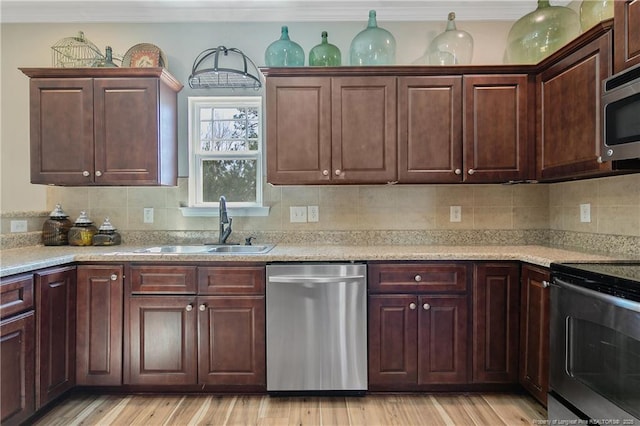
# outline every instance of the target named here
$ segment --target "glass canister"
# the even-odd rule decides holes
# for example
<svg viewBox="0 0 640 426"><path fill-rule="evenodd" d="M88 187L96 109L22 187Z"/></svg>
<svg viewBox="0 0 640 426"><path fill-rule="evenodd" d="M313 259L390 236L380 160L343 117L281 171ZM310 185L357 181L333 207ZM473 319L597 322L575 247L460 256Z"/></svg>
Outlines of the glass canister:
<svg viewBox="0 0 640 426"><path fill-rule="evenodd" d="M265 62L268 67L291 67L304 66L305 56L302 47L297 43L289 39L288 26L281 26L281 38L273 42L268 46L265 52Z"/></svg>
<svg viewBox="0 0 640 426"><path fill-rule="evenodd" d="M328 42L328 35L327 31L322 31L321 36L322 40L320 44L312 48L309 54L309 66L341 66L341 53L338 47Z"/></svg>
<svg viewBox="0 0 640 426"><path fill-rule="evenodd" d="M81 211L80 216L78 217L69 231L68 237L70 246L90 246L93 242L93 236L97 233L97 229L87 215L85 211Z"/></svg>
<svg viewBox="0 0 640 426"><path fill-rule="evenodd" d="M350 64L355 66L374 65L394 65L396 61L396 42L394 36L387 30L377 26L376 10L369 11L369 18L367 28L363 30L355 36L351 43L350 50Z"/></svg>
<svg viewBox="0 0 640 426"><path fill-rule="evenodd" d="M106 217L102 225L98 228L98 232L93 236L93 246L106 246L117 245L121 244L121 235L117 232L115 227L111 224L110 219Z"/></svg>
<svg viewBox="0 0 640 426"><path fill-rule="evenodd" d="M48 219L43 223L42 239L44 246L54 246L69 245L68 234L72 224L67 215L63 210L60 204L56 204L55 208L50 214Z"/></svg>
<svg viewBox="0 0 640 426"><path fill-rule="evenodd" d="M472 59L473 49L473 37L467 32L456 28L454 11L449 13L445 31L436 36L431 42L427 51L427 57L429 65L455 65L470 64Z"/></svg>
<svg viewBox="0 0 640 426"><path fill-rule="evenodd" d="M550 5L549 0L538 0L536 10L527 14L514 23L508 35L505 57L505 62L513 64L535 64L550 55L580 34L581 29L578 14L573 10L567 7Z"/></svg>

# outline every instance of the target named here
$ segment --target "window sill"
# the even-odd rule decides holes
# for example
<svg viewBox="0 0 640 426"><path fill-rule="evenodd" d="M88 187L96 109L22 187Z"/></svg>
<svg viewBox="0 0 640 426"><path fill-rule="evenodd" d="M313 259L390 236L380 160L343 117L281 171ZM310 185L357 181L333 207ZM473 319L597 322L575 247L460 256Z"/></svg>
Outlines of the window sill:
<svg viewBox="0 0 640 426"><path fill-rule="evenodd" d="M227 207L228 215L232 217L265 217L269 215L270 207L266 206L264 207ZM183 217L219 217L219 211L218 207L179 207Z"/></svg>

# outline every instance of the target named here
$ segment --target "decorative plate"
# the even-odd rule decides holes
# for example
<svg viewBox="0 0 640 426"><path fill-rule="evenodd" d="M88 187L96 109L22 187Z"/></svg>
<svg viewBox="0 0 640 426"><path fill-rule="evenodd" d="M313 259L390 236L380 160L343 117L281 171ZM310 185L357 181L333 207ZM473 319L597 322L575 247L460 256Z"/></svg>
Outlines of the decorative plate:
<svg viewBox="0 0 640 426"><path fill-rule="evenodd" d="M164 52L158 47L149 43L141 43L136 45L135 45L128 50L123 57L122 62L122 67L161 67L166 68L168 64L167 58Z"/></svg>

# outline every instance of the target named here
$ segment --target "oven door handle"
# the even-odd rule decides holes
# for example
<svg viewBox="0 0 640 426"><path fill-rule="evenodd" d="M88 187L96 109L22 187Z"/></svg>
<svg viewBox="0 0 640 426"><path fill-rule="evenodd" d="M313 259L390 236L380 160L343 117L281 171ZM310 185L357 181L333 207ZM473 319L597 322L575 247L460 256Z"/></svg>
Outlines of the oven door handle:
<svg viewBox="0 0 640 426"><path fill-rule="evenodd" d="M640 302L638 302L611 295L575 285L567 282L555 276L551 285L556 287L588 296L619 307L640 313Z"/></svg>

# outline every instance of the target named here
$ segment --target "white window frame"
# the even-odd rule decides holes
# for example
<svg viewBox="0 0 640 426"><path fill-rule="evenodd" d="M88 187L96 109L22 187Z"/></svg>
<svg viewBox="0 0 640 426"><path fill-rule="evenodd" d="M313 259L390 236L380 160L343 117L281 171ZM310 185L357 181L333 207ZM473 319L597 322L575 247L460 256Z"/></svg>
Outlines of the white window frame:
<svg viewBox="0 0 640 426"><path fill-rule="evenodd" d="M202 202L203 191L202 178L202 162L209 159L254 159L256 163L256 202L227 202L227 207L231 214L238 216L263 216L268 215L269 208L263 206L263 175L264 165L263 132L263 104L261 96L196 96L188 98L188 128L189 175L188 184L189 194L188 207L181 208L183 216L218 216L219 202ZM258 109L259 130L257 151L222 152L212 153L205 153L199 152L200 136L200 107L250 107Z"/></svg>

